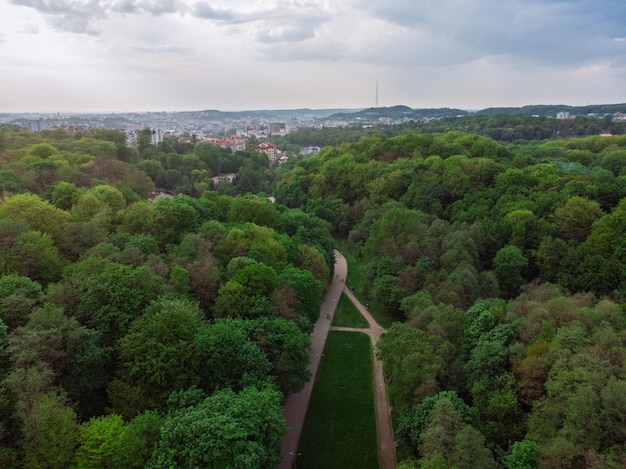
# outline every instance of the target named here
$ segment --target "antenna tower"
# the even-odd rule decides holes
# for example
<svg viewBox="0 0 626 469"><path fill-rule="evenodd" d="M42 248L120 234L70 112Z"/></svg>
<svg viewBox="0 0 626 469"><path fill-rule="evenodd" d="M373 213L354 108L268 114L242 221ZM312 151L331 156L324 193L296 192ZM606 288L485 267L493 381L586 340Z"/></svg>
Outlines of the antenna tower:
<svg viewBox="0 0 626 469"><path fill-rule="evenodd" d="M375 107L378 108L378 81L376 81L376 86L375 103Z"/></svg>

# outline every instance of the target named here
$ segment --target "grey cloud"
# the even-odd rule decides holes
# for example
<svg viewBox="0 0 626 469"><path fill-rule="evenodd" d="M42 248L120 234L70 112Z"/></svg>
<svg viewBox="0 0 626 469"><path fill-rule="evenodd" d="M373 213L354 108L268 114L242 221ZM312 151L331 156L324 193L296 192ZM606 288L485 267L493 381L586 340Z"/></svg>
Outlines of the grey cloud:
<svg viewBox="0 0 626 469"><path fill-rule="evenodd" d="M193 9L193 14L199 18L213 20L231 22L245 22L245 20L238 15L232 10L222 9L216 9L214 8L206 2L198 2Z"/></svg>
<svg viewBox="0 0 626 469"><path fill-rule="evenodd" d="M48 16L48 20L52 27L56 29L77 33L90 34L98 34L92 23L94 20L105 17L107 13L108 2L102 2L95 0L10 0L13 4L32 8Z"/></svg>
<svg viewBox="0 0 626 469"><path fill-rule="evenodd" d="M316 29L331 18L330 14L321 10L314 8L316 4L310 2L282 3L263 9L253 10L243 13L230 9L216 9L206 2L198 2L193 9L193 13L196 17L228 24L254 24L251 28L252 37L259 42L267 44L287 42L300 42L315 37Z"/></svg>
<svg viewBox="0 0 626 469"><path fill-rule="evenodd" d="M12 4L28 7L45 14L50 25L56 29L74 33L89 34L99 34L95 25L96 21L107 17L112 13L136 14L142 10L156 16L166 14L186 11L187 7L181 1L175 0L118 0L114 2L107 0L103 1L95 0L10 0Z"/></svg>
<svg viewBox="0 0 626 469"><path fill-rule="evenodd" d="M514 0L507 2L494 2L490 0L474 0L470 2L462 0L361 0L356 5L370 16L388 22L391 28L396 27L408 29L406 45L435 47L433 53L439 49L446 53L450 64L467 62L482 57L497 55L509 56L529 62L552 64L573 64L603 56L620 58L619 46L611 38L623 36L626 29L626 4L620 0L608 0L601 2L590 0ZM425 54L412 53L417 60ZM439 42L439 37L445 37L445 41Z"/></svg>
<svg viewBox="0 0 626 469"><path fill-rule="evenodd" d="M174 0L155 0L153 1L143 1L139 2L138 6L143 10L153 15L158 16L169 13L174 13L178 12L182 5L178 1Z"/></svg>
<svg viewBox="0 0 626 469"><path fill-rule="evenodd" d="M119 0L111 5L111 11L129 14L138 12L138 8L136 0Z"/></svg>

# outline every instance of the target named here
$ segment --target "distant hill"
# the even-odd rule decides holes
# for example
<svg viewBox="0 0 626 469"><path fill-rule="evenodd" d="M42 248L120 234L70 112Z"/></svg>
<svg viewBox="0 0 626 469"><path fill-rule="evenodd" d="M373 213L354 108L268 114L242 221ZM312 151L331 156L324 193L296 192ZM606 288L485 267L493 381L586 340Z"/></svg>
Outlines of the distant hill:
<svg viewBox="0 0 626 469"><path fill-rule="evenodd" d="M567 112L573 116L581 116L596 115L601 116L618 112L626 113L626 103L620 104L606 104L579 106L559 105L529 105L521 107L501 107L487 108L476 112L476 114L493 115L525 115L532 116L534 115L546 117L556 117L559 112Z"/></svg>
<svg viewBox="0 0 626 469"><path fill-rule="evenodd" d="M455 117L467 115L468 111L457 109L444 108L432 109L413 109L409 107L401 105L395 105L397 106L370 108L358 111L346 112L340 112L330 115L329 118L336 119L347 119L351 120L360 119L367 121L377 120L381 118L388 118L396 120L404 118L414 120L420 120L433 119L447 117Z"/></svg>
<svg viewBox="0 0 626 469"><path fill-rule="evenodd" d="M319 118L325 118L334 114L341 113L353 114L360 109L320 109L298 108L300 109L256 110L232 111L206 110L190 112L187 114L193 114L209 120L241 119L250 118L264 119L289 120L293 119L304 120ZM178 113L182 115L188 113Z"/></svg>
<svg viewBox="0 0 626 469"><path fill-rule="evenodd" d="M521 107L498 107L488 108L477 111L472 111L450 108L434 108L414 109L407 106L399 105L389 107L371 108L355 111L345 111L334 113L328 116L332 119L352 121L356 120L371 121L387 118L396 120L404 118L414 120L424 120L466 116L470 114L483 115L518 115L552 117L556 117L559 112L566 112L573 116L587 116L592 115L601 116L618 112L626 113L626 104L603 104L599 105L574 106L564 105L529 105Z"/></svg>

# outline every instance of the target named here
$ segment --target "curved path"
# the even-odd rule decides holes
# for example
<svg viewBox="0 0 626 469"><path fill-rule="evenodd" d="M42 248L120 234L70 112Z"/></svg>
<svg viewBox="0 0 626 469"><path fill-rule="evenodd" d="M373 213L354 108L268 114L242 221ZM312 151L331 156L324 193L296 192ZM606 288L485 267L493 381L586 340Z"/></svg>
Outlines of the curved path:
<svg viewBox="0 0 626 469"><path fill-rule="evenodd" d="M297 456L298 442L301 434L314 381L329 330L338 330L360 332L369 335L372 343L374 384L375 388L375 401L378 443L379 449L379 468L384 469L391 469L396 468L395 444L391 419L391 409L389 405L382 369L382 363L376 356L376 346L379 338L386 330L379 326L367 310L345 285L347 273L347 263L345 259L339 252L335 251L335 264L334 277L328 289L322 304L320 317L316 323L312 335L311 363L309 367L313 376L300 393L290 395L286 400L284 405L286 424L292 430L283 438L283 460L278 469L291 469ZM359 328L331 327L332 320L342 291L351 300L367 321L369 325L369 329Z"/></svg>

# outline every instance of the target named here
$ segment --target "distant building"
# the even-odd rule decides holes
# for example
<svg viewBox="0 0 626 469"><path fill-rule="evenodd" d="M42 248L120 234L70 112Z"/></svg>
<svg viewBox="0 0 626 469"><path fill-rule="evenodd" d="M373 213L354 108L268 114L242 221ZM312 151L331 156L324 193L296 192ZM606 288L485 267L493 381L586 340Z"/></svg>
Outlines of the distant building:
<svg viewBox="0 0 626 469"><path fill-rule="evenodd" d="M87 130L89 126L87 125L72 125L65 127L65 129L70 135L74 135L75 132L83 132Z"/></svg>
<svg viewBox="0 0 626 469"><path fill-rule="evenodd" d="M273 123L268 126L268 134L271 136L282 136L287 135L288 131L286 125L283 123Z"/></svg>
<svg viewBox="0 0 626 469"><path fill-rule="evenodd" d="M159 188L155 188L155 190L151 195L149 198L149 202L154 202L157 198L164 197L166 197L172 199L176 197L176 194L173 192L165 189Z"/></svg>
<svg viewBox="0 0 626 469"><path fill-rule="evenodd" d="M321 150L319 146L311 146L304 148L301 152L301 154L306 155L313 155L318 154Z"/></svg>
<svg viewBox="0 0 626 469"><path fill-rule="evenodd" d="M145 129L135 128L126 129L126 135L127 145L132 146L136 146L138 134ZM151 133L151 144L155 146L163 141L163 132L158 128L150 129Z"/></svg>
<svg viewBox="0 0 626 469"><path fill-rule="evenodd" d="M570 117L570 113L565 111L560 111L562 112L558 112L556 116L557 119L567 119Z"/></svg>
<svg viewBox="0 0 626 469"><path fill-rule="evenodd" d="M267 154L269 159L270 163L274 164L277 160L277 151L276 146L275 144L267 143L262 143L256 146L257 151Z"/></svg>
<svg viewBox="0 0 626 469"><path fill-rule="evenodd" d="M240 136L234 135L228 135L220 139L216 139L214 138L207 141L218 145L223 148L230 148L233 152L245 150L246 147L244 139Z"/></svg>
<svg viewBox="0 0 626 469"><path fill-rule="evenodd" d="M210 178L210 188L214 188L223 182L229 182L231 183L235 182L236 178L236 173L224 173L226 174L221 174Z"/></svg>
<svg viewBox="0 0 626 469"><path fill-rule="evenodd" d="M150 129L152 133L151 134L151 144L155 146L162 142L163 140L163 134L161 130L162 129L157 128L155 129Z"/></svg>

